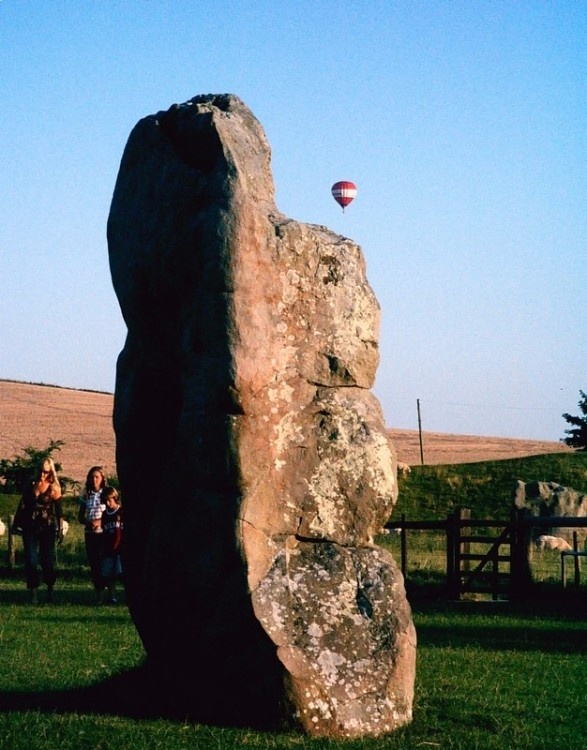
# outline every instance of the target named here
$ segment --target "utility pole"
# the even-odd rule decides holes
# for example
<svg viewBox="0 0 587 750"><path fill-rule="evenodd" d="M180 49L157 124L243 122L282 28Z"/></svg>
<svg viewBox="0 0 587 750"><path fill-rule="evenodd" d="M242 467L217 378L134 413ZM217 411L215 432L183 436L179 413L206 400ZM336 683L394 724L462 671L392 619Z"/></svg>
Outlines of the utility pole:
<svg viewBox="0 0 587 750"><path fill-rule="evenodd" d="M419 434L420 455L421 459L421 463L423 466L424 462L423 446L422 435L421 417L420 404L420 400L418 397L417 402L418 428Z"/></svg>

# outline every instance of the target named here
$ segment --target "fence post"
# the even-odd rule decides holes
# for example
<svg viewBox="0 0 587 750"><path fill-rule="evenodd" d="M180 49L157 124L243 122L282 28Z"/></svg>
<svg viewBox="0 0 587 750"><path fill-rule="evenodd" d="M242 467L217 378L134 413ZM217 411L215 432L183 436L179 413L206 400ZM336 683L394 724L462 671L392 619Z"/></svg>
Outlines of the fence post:
<svg viewBox="0 0 587 750"><path fill-rule="evenodd" d="M580 559L578 555L573 555L574 565L574 583L577 588L580 584ZM575 552L579 552L578 545L578 535L577 531L573 531L573 549Z"/></svg>
<svg viewBox="0 0 587 750"><path fill-rule="evenodd" d="M402 525L400 531L401 557L401 570L404 581L406 580L407 566L407 537L406 530L404 525L406 518L405 514L401 514L401 519Z"/></svg>
<svg viewBox="0 0 587 750"><path fill-rule="evenodd" d="M469 540L463 542L462 537L471 535L471 527L462 527L460 523L458 528L459 540L459 555L466 554L470 554L471 550L471 544ZM468 508L459 509L459 521L471 519L471 510ZM469 572L471 568L471 561L467 559L462 561L462 570Z"/></svg>
<svg viewBox="0 0 587 750"><path fill-rule="evenodd" d="M13 568L15 564L15 540L14 536L12 532L12 528L14 520L14 515L10 515L8 521L9 519L8 528L8 542L7 561L7 565L9 569Z"/></svg>
<svg viewBox="0 0 587 750"><path fill-rule="evenodd" d="M529 587L532 583L532 579L529 562L530 530L530 524L528 523L529 513L526 509L513 509L510 518L510 570L511 600L520 601L527 597Z"/></svg>
<svg viewBox="0 0 587 750"><path fill-rule="evenodd" d="M457 511L448 515L446 521L446 554L447 576L447 593L449 598L454 599L460 598L460 583L457 568L457 546L458 542L457 517Z"/></svg>
<svg viewBox="0 0 587 750"><path fill-rule="evenodd" d="M492 564L492 601L498 601L500 588L499 583L499 545L494 545ZM510 548L510 554L511 552L511 546Z"/></svg>
<svg viewBox="0 0 587 750"><path fill-rule="evenodd" d="M522 536L521 523L524 514L524 510L512 509L510 515L510 600L514 601L520 598L521 591L520 580L520 567L519 563L520 551L520 541Z"/></svg>

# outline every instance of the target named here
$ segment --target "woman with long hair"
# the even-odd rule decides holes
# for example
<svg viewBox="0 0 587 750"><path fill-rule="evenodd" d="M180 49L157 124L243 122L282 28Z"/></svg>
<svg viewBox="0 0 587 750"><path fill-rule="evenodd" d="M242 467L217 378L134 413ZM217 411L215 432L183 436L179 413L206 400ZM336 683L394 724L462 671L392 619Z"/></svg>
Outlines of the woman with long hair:
<svg viewBox="0 0 587 750"><path fill-rule="evenodd" d="M57 576L55 547L57 540L61 541L63 536L63 516L61 502L62 492L53 460L46 457L40 464L35 477L25 489L14 518L14 530L18 533L22 533L23 539L27 588L31 591L32 603L38 604L38 589L42 580L47 587L47 602L53 602L53 591Z"/></svg>
<svg viewBox="0 0 587 750"><path fill-rule="evenodd" d="M99 466L92 466L87 475L84 492L79 499L80 507L79 520L85 524L85 548L92 581L98 602L100 605L105 584L102 574L102 559L103 553L101 517L105 507L102 496L102 492L107 483L103 468Z"/></svg>

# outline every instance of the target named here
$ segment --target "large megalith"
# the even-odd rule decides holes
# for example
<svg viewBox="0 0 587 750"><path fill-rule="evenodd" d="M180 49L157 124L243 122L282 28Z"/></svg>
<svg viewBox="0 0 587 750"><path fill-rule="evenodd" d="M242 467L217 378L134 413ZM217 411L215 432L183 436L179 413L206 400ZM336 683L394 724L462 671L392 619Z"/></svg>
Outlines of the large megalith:
<svg viewBox="0 0 587 750"><path fill-rule="evenodd" d="M282 216L275 207L269 145L258 121L239 99L230 95L201 96L141 120L132 131L123 155L107 224L111 275L129 333L118 361L114 414L118 470L125 510L125 582L130 612L147 651L147 671L155 683L161 709L201 720L255 724L293 719L311 734L338 737L381 735L411 720L415 662L415 633L400 571L389 554L374 544L374 538L390 515L397 496L395 457L389 446L379 404L371 392L378 361L379 306L367 282L360 247L323 227L299 223Z"/></svg>

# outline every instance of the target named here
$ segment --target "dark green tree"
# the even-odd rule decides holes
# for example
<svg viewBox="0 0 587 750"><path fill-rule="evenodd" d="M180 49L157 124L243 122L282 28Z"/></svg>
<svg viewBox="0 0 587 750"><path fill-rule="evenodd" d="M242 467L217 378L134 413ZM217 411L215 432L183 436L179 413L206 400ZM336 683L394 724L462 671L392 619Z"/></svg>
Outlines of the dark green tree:
<svg viewBox="0 0 587 750"><path fill-rule="evenodd" d="M31 446L24 447L21 455L11 459L0 459L0 493L7 494L22 494L27 483L33 479L38 468L45 459L50 458L54 460L57 473L61 472L61 464L56 461L53 455L54 451L59 451L64 444L61 440L50 440L48 446L43 449L37 449ZM77 483L71 478L59 475L59 480L64 493L69 489L73 489Z"/></svg>
<svg viewBox="0 0 587 750"><path fill-rule="evenodd" d="M564 430L568 436L562 440L568 445L583 451L587 451L587 393L580 390L581 398L577 404L583 416L576 416L566 413L562 415L565 420L568 424L573 425L572 429Z"/></svg>

